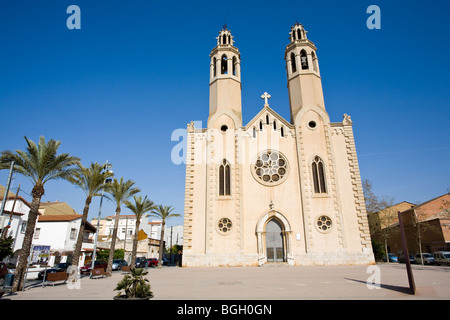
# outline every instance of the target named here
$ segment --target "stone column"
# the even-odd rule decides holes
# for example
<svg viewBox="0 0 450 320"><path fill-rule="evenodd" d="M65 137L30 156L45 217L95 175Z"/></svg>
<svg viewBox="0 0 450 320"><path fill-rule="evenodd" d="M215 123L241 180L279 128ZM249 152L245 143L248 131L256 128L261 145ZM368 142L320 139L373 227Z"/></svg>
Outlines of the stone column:
<svg viewBox="0 0 450 320"><path fill-rule="evenodd" d="M263 232L257 232L257 241L258 259L258 266L262 266L265 262L266 258L264 253L263 236Z"/></svg>

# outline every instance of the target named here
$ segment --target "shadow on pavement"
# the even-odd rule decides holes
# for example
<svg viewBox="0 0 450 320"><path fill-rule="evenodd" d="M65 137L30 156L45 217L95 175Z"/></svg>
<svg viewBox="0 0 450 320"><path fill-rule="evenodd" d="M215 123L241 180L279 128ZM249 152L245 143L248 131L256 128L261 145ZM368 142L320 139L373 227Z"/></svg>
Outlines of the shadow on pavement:
<svg viewBox="0 0 450 320"><path fill-rule="evenodd" d="M380 287L384 289L390 290L406 294L411 294L411 291L409 287L402 287L393 285L381 284L380 283ZM354 279L348 278L344 278L347 280L353 281L366 284L367 286L367 282L365 281Z"/></svg>

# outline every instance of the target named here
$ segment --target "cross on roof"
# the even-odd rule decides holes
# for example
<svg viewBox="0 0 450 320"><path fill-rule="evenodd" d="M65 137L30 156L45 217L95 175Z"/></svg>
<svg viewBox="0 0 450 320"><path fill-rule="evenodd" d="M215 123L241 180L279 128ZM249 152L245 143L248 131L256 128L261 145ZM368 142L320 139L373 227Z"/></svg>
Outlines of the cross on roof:
<svg viewBox="0 0 450 320"><path fill-rule="evenodd" d="M266 92L260 97L265 100L265 105L268 105L268 99L272 98L271 97L271 95Z"/></svg>

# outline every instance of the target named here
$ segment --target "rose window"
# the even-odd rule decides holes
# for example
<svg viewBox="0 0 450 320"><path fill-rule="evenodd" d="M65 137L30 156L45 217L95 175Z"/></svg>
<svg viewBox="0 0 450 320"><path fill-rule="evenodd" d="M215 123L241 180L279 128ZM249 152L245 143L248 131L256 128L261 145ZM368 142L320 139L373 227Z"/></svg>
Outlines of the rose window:
<svg viewBox="0 0 450 320"><path fill-rule="evenodd" d="M288 171L288 165L286 160L283 155L275 151L267 151L260 154L255 162L253 166L253 173L256 179L261 182L265 184L272 184L272 185L281 183L284 181Z"/></svg>
<svg viewBox="0 0 450 320"><path fill-rule="evenodd" d="M317 220L317 227L320 231L324 232L329 230L332 226L332 222L330 218L328 216L322 215L324 216L320 216Z"/></svg>
<svg viewBox="0 0 450 320"><path fill-rule="evenodd" d="M230 219L226 218L223 218L219 220L218 224L218 228L220 232L225 234L230 232L232 227L232 223Z"/></svg>

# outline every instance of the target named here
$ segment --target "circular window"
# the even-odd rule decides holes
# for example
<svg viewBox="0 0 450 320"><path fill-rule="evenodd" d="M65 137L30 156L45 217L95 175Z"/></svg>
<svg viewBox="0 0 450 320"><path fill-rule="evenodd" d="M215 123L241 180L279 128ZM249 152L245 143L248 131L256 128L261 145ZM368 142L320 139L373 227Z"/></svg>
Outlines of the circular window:
<svg viewBox="0 0 450 320"><path fill-rule="evenodd" d="M219 231L223 234L227 234L231 232L232 224L231 220L227 218L222 218L218 221L218 225L217 226Z"/></svg>
<svg viewBox="0 0 450 320"><path fill-rule="evenodd" d="M257 158L255 162L252 167L252 172L256 180L264 184L271 185L276 185L282 183L286 178L288 171L288 165L287 161L283 155L275 151L269 150L260 154Z"/></svg>
<svg viewBox="0 0 450 320"><path fill-rule="evenodd" d="M315 121L309 121L308 124L309 128L314 129L315 129L317 124L316 123Z"/></svg>
<svg viewBox="0 0 450 320"><path fill-rule="evenodd" d="M227 125L222 125L220 129L221 129L222 132L226 132L228 129Z"/></svg>
<svg viewBox="0 0 450 320"><path fill-rule="evenodd" d="M319 231L325 232L330 230L332 226L332 222L330 218L327 216L323 215L319 217L318 216L316 223L316 225Z"/></svg>

